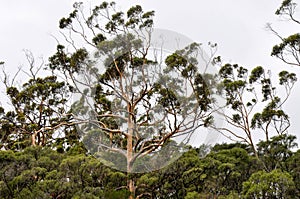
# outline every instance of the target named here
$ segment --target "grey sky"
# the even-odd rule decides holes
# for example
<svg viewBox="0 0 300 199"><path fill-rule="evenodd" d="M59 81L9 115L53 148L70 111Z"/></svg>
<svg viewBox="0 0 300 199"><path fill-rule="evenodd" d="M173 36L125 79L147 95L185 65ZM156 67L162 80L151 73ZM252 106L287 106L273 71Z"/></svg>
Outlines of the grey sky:
<svg viewBox="0 0 300 199"><path fill-rule="evenodd" d="M277 30L285 36L292 33L297 32L299 27L294 26L290 23L280 20L274 13L281 3L281 0L188 0L184 1L164 0L143 0L145 1L130 0L126 1L118 0L116 4L124 10L133 5L139 4L143 6L144 10L155 10L156 14L155 19L155 26L158 28L168 29L185 35L197 42L206 43L210 41L218 43L219 47L218 53L228 61L234 63L239 63L246 67L252 68L259 65L266 67L272 70L274 76L283 69L295 72L300 80L300 68L293 67L285 65L277 59L270 57L270 53L273 45L279 42L277 38L265 29L266 22L271 22ZM5 67L11 72L21 65L26 65L23 49L28 49L32 51L35 56L43 56L45 60L56 51L56 42L51 35L59 36L58 22L60 18L67 16L72 9L72 1L66 0L28 0L24 1L18 0L1 1L0 12L0 61L6 61ZM293 93L286 107L288 113L291 117L292 126L289 132L297 135L299 141L300 135L299 113L300 107L298 104L300 97L299 93L300 85L299 81L293 91ZM300 17L300 13L299 6L297 15ZM93 0L91 4L98 2Z"/></svg>

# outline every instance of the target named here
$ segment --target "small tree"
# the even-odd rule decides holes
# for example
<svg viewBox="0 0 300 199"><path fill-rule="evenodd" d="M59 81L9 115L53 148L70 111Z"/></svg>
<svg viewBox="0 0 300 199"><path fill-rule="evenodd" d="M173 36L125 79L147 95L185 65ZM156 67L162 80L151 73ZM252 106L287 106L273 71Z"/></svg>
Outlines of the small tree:
<svg viewBox="0 0 300 199"><path fill-rule="evenodd" d="M290 95L293 86L297 79L295 74L285 71L279 72L279 84L285 88L279 91L281 92L285 92L285 96L276 92L276 88L273 84L270 73L260 66L256 67L250 72L245 68L236 64L226 64L219 69L220 85L218 89L220 96L224 97L226 101L224 107L219 107L219 114L225 119L226 123L223 127L212 126L217 130L230 139L237 140L245 142L251 146L253 152L258 156L254 140L254 133L261 131L265 137L265 141L269 141L270 133L275 132L280 135L286 133L290 125L289 118L287 114L283 110L283 105L287 100ZM260 88L260 92L256 91Z"/></svg>
<svg viewBox="0 0 300 199"><path fill-rule="evenodd" d="M74 128L69 128L71 125L66 115L67 109L67 102L70 95L70 87L64 82L59 80L56 76L44 74L44 76L40 76L40 72L44 66L44 62L42 61L38 64L31 52L25 51L29 66L28 72L20 68L18 72L11 78L3 69L2 80L5 86L7 95L9 99L10 110L5 112L4 108L0 108L1 117L0 118L0 132L1 134L0 139L1 141L0 148L4 149L21 150L28 146L45 146L50 145L58 147L57 143L62 136L67 137L69 132L73 132ZM15 81L20 73L24 76L22 79L22 85L18 86ZM28 79L26 82L26 76Z"/></svg>

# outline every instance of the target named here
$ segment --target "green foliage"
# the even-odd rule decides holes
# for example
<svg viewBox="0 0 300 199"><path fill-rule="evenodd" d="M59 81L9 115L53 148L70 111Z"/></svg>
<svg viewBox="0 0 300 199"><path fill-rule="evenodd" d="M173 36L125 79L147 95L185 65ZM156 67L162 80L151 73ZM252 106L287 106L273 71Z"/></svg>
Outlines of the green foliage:
<svg viewBox="0 0 300 199"><path fill-rule="evenodd" d="M23 152L3 151L0 152L0 192L1 198L55 198L59 197L66 198L115 198L128 196L128 191L122 187L126 186L126 174L113 171L105 166L96 159L82 154L62 154L45 147L28 147Z"/></svg>
<svg viewBox="0 0 300 199"><path fill-rule="evenodd" d="M223 149L216 152L212 151L203 161L204 170L207 176L204 180L205 184L205 190L209 191L208 193L225 195L229 194L230 190L236 190L239 192L242 190L241 183L248 178L251 173L251 165L254 163L252 158L250 158L246 150L239 148L234 147L230 149Z"/></svg>
<svg viewBox="0 0 300 199"><path fill-rule="evenodd" d="M287 167L287 171L290 173L293 178L297 191L295 193L299 198L300 196L300 169L299 165L300 159L300 150L298 150L298 151L294 153L290 156L286 162Z"/></svg>
<svg viewBox="0 0 300 199"><path fill-rule="evenodd" d="M236 143L215 145L206 156L201 155L207 153L205 148L191 148L172 164L161 170L149 173L132 175L136 180L136 195L145 198L205 198L209 197L228 198L237 198L242 196L246 198L261 197L290 198L297 198L299 194L299 151L295 153L285 148L292 148L294 137L289 135L272 137L269 144L262 142L258 146L266 145L264 149L260 149L260 155L266 157L264 164L272 168L272 161L285 166L286 170L281 172L282 167L277 166L277 169L268 172L261 169L265 168L260 166L246 144ZM1 198L55 198L60 197L67 198L127 198L130 194L126 188L127 180L126 173L114 170L104 165L97 159L82 154L82 152L60 153L47 147L28 147L23 152L5 151L0 151L0 192Z"/></svg>
<svg viewBox="0 0 300 199"><path fill-rule="evenodd" d="M21 89L19 89L13 86L7 87L7 94L12 102L13 111L9 111L4 114L4 109L1 109L2 116L0 117L1 123L0 129L1 135L1 142L0 146L7 149L20 150L31 145L51 145L54 139L53 135L61 125L61 123L68 121L68 118L60 116L66 112L66 105L70 92L68 87L64 81L59 81L56 76L36 77L34 76L23 84Z"/></svg>
<svg viewBox="0 0 300 199"><path fill-rule="evenodd" d="M294 10L296 5L298 5L294 2L292 1L294 0L284 0L281 5L280 8L277 9L275 13L277 15L281 15L289 13L293 8Z"/></svg>
<svg viewBox="0 0 300 199"><path fill-rule="evenodd" d="M196 199L200 198L200 194L194 191L192 192L188 192L186 196L185 195L184 199Z"/></svg>
<svg viewBox="0 0 300 199"><path fill-rule="evenodd" d="M130 196L130 192L127 190L109 190L107 191L106 191L103 198L108 199L113 199L128 198Z"/></svg>
<svg viewBox="0 0 300 199"><path fill-rule="evenodd" d="M260 128L264 125L262 124L270 123L270 121L271 121L278 118L283 120L288 121L289 117L288 116L284 111L280 109L278 111L278 107L280 107L280 99L277 97L274 98L274 99L270 101L262 111L261 113L255 113L251 121L251 128Z"/></svg>
<svg viewBox="0 0 300 199"><path fill-rule="evenodd" d="M276 57L280 59L289 64L294 65L299 65L299 61L297 57L298 53L299 53L300 35L299 33L295 33L297 34L290 35L289 37L283 39L281 43L273 47L271 55ZM292 53L287 53L290 52Z"/></svg>
<svg viewBox="0 0 300 199"><path fill-rule="evenodd" d="M60 70L63 72L70 72L72 73L79 72L82 67L83 64L86 64L86 60L88 56L88 54L87 50L83 48L78 50L70 55L66 52L65 47L62 45L58 45L56 54L50 57L49 59L49 63L48 65L49 69L54 70Z"/></svg>
<svg viewBox="0 0 300 199"><path fill-rule="evenodd" d="M284 171L288 171L289 170L286 164L287 164L287 159L289 159L293 154L292 149L298 146L297 145L296 141L295 143L296 137L292 135L283 134L281 135L275 136L270 139L271 140L265 141L261 141L257 144L257 148L260 160L264 163L266 171L270 171L276 169L280 169Z"/></svg>
<svg viewBox="0 0 300 199"><path fill-rule="evenodd" d="M272 170L271 172L261 171L259 171L251 175L251 177L247 181L243 183L243 194L244 198L292 198L298 198L294 194L295 189L295 185L292 178L289 173L280 171L281 170Z"/></svg>
<svg viewBox="0 0 300 199"><path fill-rule="evenodd" d="M283 62L288 64L291 65L299 66L300 65L299 54L299 47L300 35L299 33L295 33L287 37L284 37L280 35L277 31L273 30L270 24L269 23L269 28L281 41L282 42L274 46L272 50L271 55L276 57L283 61ZM283 0L281 6L276 10L275 14L286 19L289 21L294 22L297 26L298 24L299 26L300 22L296 17L297 8L297 4L295 1L291 0Z"/></svg>
<svg viewBox="0 0 300 199"><path fill-rule="evenodd" d="M290 73L286 71L281 71L279 74L280 79L279 80L280 85L284 85L285 84L287 85L291 85L297 80L296 75L295 73Z"/></svg>

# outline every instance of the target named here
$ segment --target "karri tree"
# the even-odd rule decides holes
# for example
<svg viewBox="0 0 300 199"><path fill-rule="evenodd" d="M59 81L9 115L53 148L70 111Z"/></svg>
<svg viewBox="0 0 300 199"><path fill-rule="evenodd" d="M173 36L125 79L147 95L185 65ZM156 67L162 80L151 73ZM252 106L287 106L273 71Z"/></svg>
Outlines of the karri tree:
<svg viewBox="0 0 300 199"><path fill-rule="evenodd" d="M212 99L209 87L209 81L205 81L209 75L202 75L198 65L197 56L201 50L199 44L193 43L182 50L166 54L159 49L163 48L163 44L155 44L152 39L154 11L144 12L140 6L134 6L125 13L116 10L115 3L105 2L91 10L87 17L81 3L75 3L73 12L66 18L60 19L60 27L68 44L74 48L72 52L62 45L58 45L56 54L51 57L49 67L54 73L58 73L75 88L75 101L72 107L72 120L78 123L78 130L89 152L102 159L108 166L128 172L128 188L133 199L135 190L134 180L129 173L156 170L165 165L168 161L176 158L183 149L179 143L188 143L190 138L200 127L209 125L212 121L210 106ZM78 42L81 37L82 47Z"/></svg>

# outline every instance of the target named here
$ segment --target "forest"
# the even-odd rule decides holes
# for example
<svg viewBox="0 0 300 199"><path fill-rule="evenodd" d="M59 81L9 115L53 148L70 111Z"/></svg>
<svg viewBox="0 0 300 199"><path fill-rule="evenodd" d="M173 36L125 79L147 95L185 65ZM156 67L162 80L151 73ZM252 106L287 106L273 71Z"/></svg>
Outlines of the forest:
<svg viewBox="0 0 300 199"><path fill-rule="evenodd" d="M19 69L16 74L9 74L5 69L5 60L0 63L3 68L1 75L1 86L5 87L9 103L1 102L0 113L0 198L7 199L21 198L26 199L92 199L96 198L111 199L127 198L132 199L160 199L164 198L191 199L205 198L210 199L233 199L237 198L254 199L300 199L300 152L298 148L297 137L288 132L291 122L288 114L283 107L290 98L297 80L296 74L288 71L290 66L300 67L300 32L284 38L271 24L266 25L268 29L279 41L273 48L270 54L281 61L286 67L277 74L272 74L263 66L245 67L238 64L224 62L217 50L218 45L209 41L207 45L191 42L179 49L163 50L166 41L156 35L164 33L171 39L170 32L158 30L154 27L154 11L146 11L139 5L135 5L125 11L120 11L114 2L100 2L98 6L90 8L83 2L73 3L73 11L60 19L59 26L62 40L56 38L58 43L54 54L40 64L31 51L25 51L28 70ZM300 21L296 18L297 4L294 0L283 0L274 14L292 24L300 25ZM216 144L198 143L196 147L191 142L196 136L201 137L204 131L217 133L230 141ZM22 78L22 85L16 83L20 76L29 78Z"/></svg>

